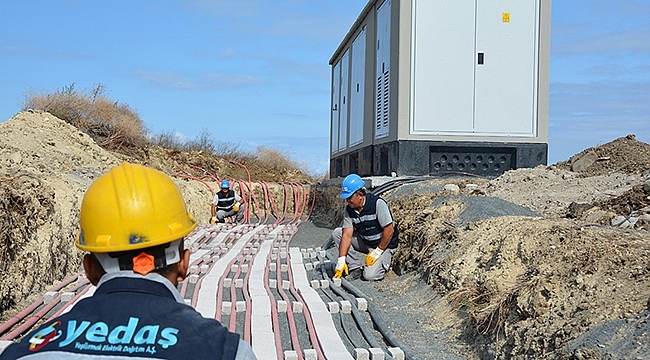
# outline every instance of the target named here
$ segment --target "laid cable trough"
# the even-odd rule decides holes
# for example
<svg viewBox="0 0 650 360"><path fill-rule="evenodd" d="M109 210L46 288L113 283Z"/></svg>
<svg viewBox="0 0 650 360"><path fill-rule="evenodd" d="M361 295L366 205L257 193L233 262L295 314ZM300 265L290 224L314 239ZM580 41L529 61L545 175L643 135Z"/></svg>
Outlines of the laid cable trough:
<svg viewBox="0 0 650 360"><path fill-rule="evenodd" d="M305 217L309 196L303 184L283 183L285 201L280 210L273 200L267 183L259 182L265 198L259 202L253 195L251 182L238 181L248 203L256 208L264 210L264 214L250 210L260 221L252 224L248 215L243 224L230 223L200 226L186 238L186 248L191 250L189 275L178 287L181 297L204 316L217 319L231 330L241 334L243 340L250 343L258 359L314 360L319 359L402 359L414 357L390 341L376 338L366 324L374 321L368 313L368 301L362 296L352 295L342 287L339 279L331 280L331 263L320 248L300 249L289 245L302 220L309 218L314 203L312 198L310 213ZM93 295L94 288L82 274L75 274L49 290L31 305L0 326L0 350L46 321L67 311L82 298ZM185 171L181 177L194 178Z"/></svg>

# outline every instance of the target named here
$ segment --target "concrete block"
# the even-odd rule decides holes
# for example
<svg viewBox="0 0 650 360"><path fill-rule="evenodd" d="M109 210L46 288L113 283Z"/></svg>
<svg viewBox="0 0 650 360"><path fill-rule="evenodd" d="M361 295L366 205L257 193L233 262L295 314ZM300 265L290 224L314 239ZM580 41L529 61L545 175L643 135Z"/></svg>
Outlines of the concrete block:
<svg viewBox="0 0 650 360"><path fill-rule="evenodd" d="M200 275L194 274L193 274L188 277L189 284L196 284L198 282L199 276Z"/></svg>
<svg viewBox="0 0 650 360"><path fill-rule="evenodd" d="M243 264L242 267L242 271L243 273L247 273L249 269L249 265L247 264Z"/></svg>
<svg viewBox="0 0 650 360"><path fill-rule="evenodd" d="M311 280L310 283L311 287L315 289L321 288L320 287L320 281L318 280Z"/></svg>
<svg viewBox="0 0 650 360"><path fill-rule="evenodd" d="M345 314L349 314L351 313L351 309L352 307L350 301L346 300L342 300L340 303L341 308L341 312Z"/></svg>
<svg viewBox="0 0 650 360"><path fill-rule="evenodd" d="M246 301L237 301L236 304L236 311L238 312L242 312L246 311Z"/></svg>
<svg viewBox="0 0 650 360"><path fill-rule="evenodd" d="M388 350L391 356L394 360L405 360L405 355L402 349L398 347L389 347Z"/></svg>
<svg viewBox="0 0 650 360"><path fill-rule="evenodd" d="M309 254L306 249L301 249L301 252L303 259L307 259L309 258Z"/></svg>
<svg viewBox="0 0 650 360"><path fill-rule="evenodd" d="M313 260L313 264L315 268L318 268L320 266L321 262L319 260L315 260L314 262Z"/></svg>
<svg viewBox="0 0 650 360"><path fill-rule="evenodd" d="M278 300L277 303L277 309L278 313L283 313L287 312L287 302L283 300Z"/></svg>
<svg viewBox="0 0 650 360"><path fill-rule="evenodd" d="M298 301L294 301L293 303L292 301L292 309L293 313L302 313L303 311L303 305L302 303Z"/></svg>
<svg viewBox="0 0 650 360"><path fill-rule="evenodd" d="M283 280L282 283L282 289L288 290L290 287L290 281L286 280Z"/></svg>
<svg viewBox="0 0 650 360"><path fill-rule="evenodd" d="M191 265L189 269L190 274L191 273L194 273L198 271L198 266L196 265Z"/></svg>
<svg viewBox="0 0 650 360"><path fill-rule="evenodd" d="M240 278L236 279L235 280L235 287L238 288L243 288L243 286L244 280Z"/></svg>
<svg viewBox="0 0 650 360"><path fill-rule="evenodd" d="M339 312L339 303L337 302L328 302L328 308L330 313L334 314Z"/></svg>
<svg viewBox="0 0 650 360"><path fill-rule="evenodd" d="M321 258L326 258L327 256L327 252L324 250L319 250L319 254Z"/></svg>
<svg viewBox="0 0 650 360"><path fill-rule="evenodd" d="M367 311L368 309L368 304L367 299L363 298L356 298L358 311L359 310L362 311Z"/></svg>
<svg viewBox="0 0 650 360"><path fill-rule="evenodd" d="M222 314L225 315L230 315L232 310L232 303L230 302L222 302Z"/></svg>
<svg viewBox="0 0 650 360"><path fill-rule="evenodd" d="M230 272L236 273L239 269L239 265L237 264L233 264L231 267Z"/></svg>
<svg viewBox="0 0 650 360"><path fill-rule="evenodd" d="M280 254L280 259L286 259L287 257L287 252L285 251L281 251Z"/></svg>
<svg viewBox="0 0 650 360"><path fill-rule="evenodd" d="M269 279L269 288L273 289L277 288L277 280L273 279Z"/></svg>
<svg viewBox="0 0 650 360"><path fill-rule="evenodd" d="M228 288L232 286L232 279L230 278L224 278L223 286L226 288Z"/></svg>
<svg viewBox="0 0 650 360"><path fill-rule="evenodd" d="M190 299L183 299L186 305L191 306L192 300Z"/></svg>
<svg viewBox="0 0 650 360"><path fill-rule="evenodd" d="M332 281L333 279L333 284L336 286L340 287L341 285L341 279L339 278L333 278Z"/></svg>
<svg viewBox="0 0 650 360"><path fill-rule="evenodd" d="M200 271L202 274L206 274L209 270L210 266L206 264L202 265L201 264Z"/></svg>
<svg viewBox="0 0 650 360"><path fill-rule="evenodd" d="M321 288L329 288L330 284L329 280L323 279L324 280L320 280L320 284Z"/></svg>
<svg viewBox="0 0 650 360"><path fill-rule="evenodd" d="M304 360L318 360L317 353L318 352L314 349L305 349L304 352Z"/></svg>
<svg viewBox="0 0 650 360"><path fill-rule="evenodd" d="M204 254L202 257L202 259L204 263L208 263L212 260L212 256L209 254Z"/></svg>
<svg viewBox="0 0 650 360"><path fill-rule="evenodd" d="M354 358L357 360L369 360L369 353L367 349L359 348L355 348L354 351Z"/></svg>
<svg viewBox="0 0 650 360"><path fill-rule="evenodd" d="M74 292L63 292L61 295L61 302L66 303L70 301L74 298L75 294Z"/></svg>
<svg viewBox="0 0 650 360"><path fill-rule="evenodd" d="M292 350L285 350L284 353L284 360L298 360L298 356L296 351Z"/></svg>
<svg viewBox="0 0 650 360"><path fill-rule="evenodd" d="M370 355L370 359L373 360L384 360L385 358L385 354L381 348L371 348L369 349Z"/></svg>
<svg viewBox="0 0 650 360"><path fill-rule="evenodd" d="M271 272L275 272L277 268L277 264L274 262L269 264L269 269Z"/></svg>
<svg viewBox="0 0 650 360"><path fill-rule="evenodd" d="M54 300L58 295L58 292L54 291L49 291L45 293L43 297L44 304L47 304Z"/></svg>
<svg viewBox="0 0 650 360"><path fill-rule="evenodd" d="M304 264L306 270L310 271L314 269L313 264L310 262Z"/></svg>
<svg viewBox="0 0 650 360"><path fill-rule="evenodd" d="M281 264L281 272L287 272L288 270L288 265L286 264Z"/></svg>

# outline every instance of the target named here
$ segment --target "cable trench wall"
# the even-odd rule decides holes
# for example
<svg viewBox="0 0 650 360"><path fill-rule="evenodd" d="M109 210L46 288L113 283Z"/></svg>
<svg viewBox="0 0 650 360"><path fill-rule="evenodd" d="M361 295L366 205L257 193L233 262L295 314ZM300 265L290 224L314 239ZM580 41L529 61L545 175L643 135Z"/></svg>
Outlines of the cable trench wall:
<svg viewBox="0 0 650 360"><path fill-rule="evenodd" d="M334 283L325 269L332 266L320 249L300 249L290 247L290 243L300 224L311 216L315 199L306 185L291 182L275 184L282 189L282 197L274 196L269 183L239 180L235 182L250 206L242 223L201 224L185 240L186 249L191 251L188 276L177 286L181 297L205 317L217 319L231 330L242 335L243 340L250 343L258 359L314 360L363 358L365 353L373 354L372 358L396 353L395 349L376 344L353 325L359 321L343 309L349 309L348 303L354 303L357 318L365 316L359 299L351 300L343 299L332 290L341 285ZM0 326L0 339L6 342L19 339L40 324L72 308L75 303L93 294L94 290L82 274L76 274L50 290L33 304ZM209 186L219 176L207 175L203 178L194 179ZM187 172L181 171L178 176L190 180L195 178ZM384 359L401 359L396 356L387 355Z"/></svg>

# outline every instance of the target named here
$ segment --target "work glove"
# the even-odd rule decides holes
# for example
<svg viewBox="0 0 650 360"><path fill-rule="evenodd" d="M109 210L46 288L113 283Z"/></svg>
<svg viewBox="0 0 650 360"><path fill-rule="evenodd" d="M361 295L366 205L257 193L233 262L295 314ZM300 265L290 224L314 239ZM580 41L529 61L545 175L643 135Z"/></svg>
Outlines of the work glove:
<svg viewBox="0 0 650 360"><path fill-rule="evenodd" d="M211 216L210 223L211 224L215 224L217 221L217 219L214 215L212 218Z"/></svg>
<svg viewBox="0 0 650 360"><path fill-rule="evenodd" d="M335 274L334 274L333 278L341 278L343 274L348 275L349 273L348 267L346 263L346 257L342 256L338 258L337 263L335 270Z"/></svg>
<svg viewBox="0 0 650 360"><path fill-rule="evenodd" d="M367 254L365 261L366 266L370 266L374 265L379 258L380 258L384 251L378 248L374 248L371 252Z"/></svg>
<svg viewBox="0 0 650 360"><path fill-rule="evenodd" d="M240 208L240 202L236 202L233 206L233 210L236 212L238 212Z"/></svg>

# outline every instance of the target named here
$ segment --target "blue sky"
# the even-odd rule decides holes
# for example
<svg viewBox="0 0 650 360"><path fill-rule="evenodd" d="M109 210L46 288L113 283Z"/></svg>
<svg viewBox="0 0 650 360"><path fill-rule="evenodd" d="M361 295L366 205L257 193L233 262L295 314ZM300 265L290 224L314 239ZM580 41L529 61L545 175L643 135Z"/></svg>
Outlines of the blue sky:
<svg viewBox="0 0 650 360"><path fill-rule="evenodd" d="M26 92L50 93L74 83L77 90L85 90L102 83L108 97L135 108L152 133L173 132L192 138L207 129L216 141L234 143L245 149L264 146L281 150L315 174L324 174L328 168L329 140L330 74L329 59L365 5L367 0L192 0L184 1L150 0L136 1L26 0L0 3L0 121L6 120L21 110ZM650 142L650 0L554 0L552 13L551 82L549 133L549 164L566 159L586 148L603 144L633 132L643 142Z"/></svg>

